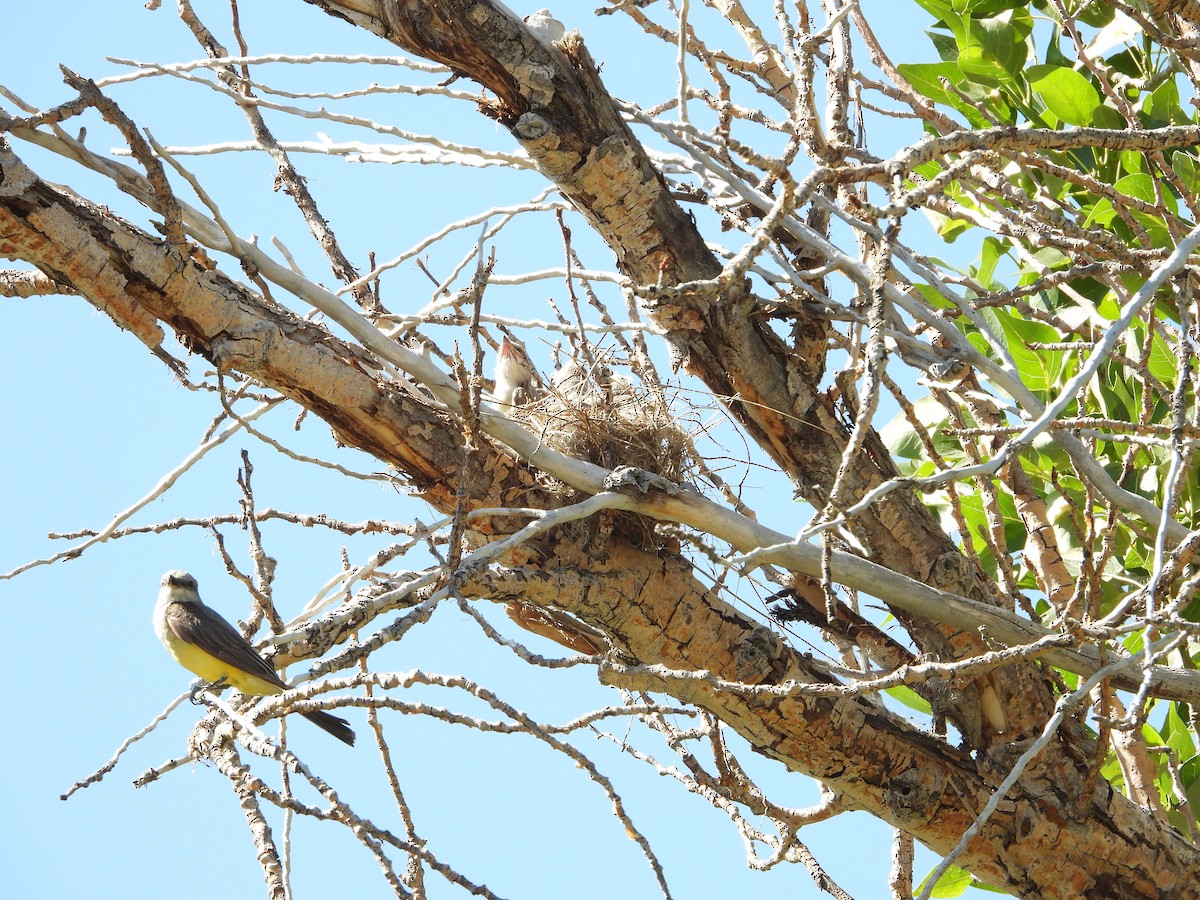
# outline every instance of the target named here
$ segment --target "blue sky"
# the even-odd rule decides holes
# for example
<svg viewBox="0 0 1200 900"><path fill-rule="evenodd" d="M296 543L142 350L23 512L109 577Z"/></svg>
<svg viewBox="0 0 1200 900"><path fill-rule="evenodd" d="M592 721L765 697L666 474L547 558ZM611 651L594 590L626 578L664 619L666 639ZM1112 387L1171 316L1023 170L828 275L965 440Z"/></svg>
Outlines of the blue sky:
<svg viewBox="0 0 1200 900"><path fill-rule="evenodd" d="M151 634L150 613L161 572L182 567L197 575L204 599L232 620L247 615L247 596L226 575L209 533L192 528L107 542L70 562L38 567L0 585L9 642L1 710L8 723L0 754L10 803L0 893L13 897L160 897L259 896L261 877L236 800L219 774L198 764L136 791L131 780L180 753L198 711L185 705L130 751L106 779L61 803L59 794L96 768L190 684ZM9 429L1 447L0 570L7 571L71 546L46 534L100 527L145 494L192 451L218 408L211 395L188 392L135 340L77 297L0 301L0 400ZM438 858L505 897L654 897L655 880L599 790L562 757L527 739L485 735L415 715L388 719L395 761L421 832ZM497 177L493 170L390 170L301 155L297 162L338 234L360 263L371 248L385 260L446 222L490 205L527 200L545 185L535 173ZM748 891L817 896L802 866L748 871L740 838L721 814L606 741L582 735L574 739L615 783L637 826L651 838L677 897L712 897ZM31 4L5 11L9 34L23 35L0 64L0 83L41 107L70 98L56 71L59 62L93 79L123 71L104 56L168 62L196 59L198 48L169 8L150 13L140 5L67 2L55 5L51 27ZM240 449L251 451L258 506L327 514L344 520L434 518L433 512L379 482L353 482L284 458L252 438L238 435L129 521L136 525L237 511ZM378 661L401 671L463 672L548 722L563 722L613 701L586 669L535 671L483 639L468 618L448 604L420 634ZM271 165L244 155L186 158L242 234L280 235L313 279L332 281L288 199L270 191ZM112 91L129 114L167 145L247 139L244 122L198 88L144 82ZM301 820L293 834L296 896L391 896L369 855L340 828ZM291 744L358 812L400 832L362 714L352 712L361 746L349 750L300 720L288 726ZM275 597L285 618L295 614L338 565L340 546L359 561L387 542L378 538L331 539L327 534L267 524L263 527L268 552L280 561ZM382 43L298 3L241 10L252 52L391 53ZM858 897L885 890L890 830L864 814L854 812L800 835L839 884ZM593 19L589 3L576 20L614 93L635 98L655 79L667 79L652 96L669 96L674 60L617 17ZM509 151L512 138L465 104L421 121L409 120L416 106L396 100L396 124ZM293 433L294 408L269 413L263 427L291 445L368 472L380 466L360 453L334 448L327 429L312 417ZM145 213L93 177L19 143L14 148L41 174L142 223ZM502 274L556 264L560 250L546 221L529 224L528 239L499 241ZM818 800L813 783L748 752L742 758L782 801L801 808ZM791 493L764 476L747 498L772 525L794 533L808 512L769 498ZM562 287L537 283L500 292L494 313L546 316L545 297ZM916 28L928 18L913 4L874 3L890 35L911 33L914 59L928 54ZM409 312L427 301L431 285L411 266L385 284L384 302ZM332 88L403 79L402 70L374 71L323 68L317 80ZM403 697L495 718L462 692L424 690ZM307 140L326 125L273 119L281 139ZM431 257L434 271L444 271L475 239L475 230ZM598 268L613 265L576 220L576 242ZM226 542L243 570L249 570L244 535L227 527ZM118 141L92 118L88 146L107 149ZM222 4L196 5L211 26L227 20ZM461 896L431 875L431 897ZM669 765L670 751L645 741ZM509 4L524 14L541 4ZM923 853L917 875L932 864Z"/></svg>

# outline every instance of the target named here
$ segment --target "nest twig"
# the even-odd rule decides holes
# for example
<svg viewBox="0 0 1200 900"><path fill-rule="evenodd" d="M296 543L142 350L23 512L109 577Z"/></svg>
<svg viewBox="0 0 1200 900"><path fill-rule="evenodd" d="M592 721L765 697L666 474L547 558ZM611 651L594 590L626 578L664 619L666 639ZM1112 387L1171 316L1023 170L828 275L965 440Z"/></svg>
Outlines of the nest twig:
<svg viewBox="0 0 1200 900"><path fill-rule="evenodd" d="M682 481L688 468L687 439L660 397L613 374L607 366L599 363L589 368L571 360L556 373L547 391L535 400L513 411L514 415L538 429L545 443L559 451L610 469L629 465L659 475L673 482ZM644 549L655 549L659 543L652 520L633 513L611 513L609 526ZM581 498L578 492L559 481L549 486L571 503Z"/></svg>

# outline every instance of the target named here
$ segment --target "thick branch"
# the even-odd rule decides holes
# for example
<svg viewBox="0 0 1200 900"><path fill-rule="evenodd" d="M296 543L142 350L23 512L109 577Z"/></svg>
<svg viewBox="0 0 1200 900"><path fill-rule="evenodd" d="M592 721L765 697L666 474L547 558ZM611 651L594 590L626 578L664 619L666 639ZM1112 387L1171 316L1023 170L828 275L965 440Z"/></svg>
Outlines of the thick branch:
<svg viewBox="0 0 1200 900"><path fill-rule="evenodd" d="M457 422L418 395L381 380L362 365L360 354L325 331L275 306L107 213L39 181L8 152L0 156L0 251L50 270L96 303L122 293L140 314L163 320L218 368L249 373L328 419L340 438L409 473L435 505L451 509L460 438ZM940 853L949 850L988 795L992 782L984 773L1003 760L974 760L915 730L862 698L744 695L697 681L660 686L721 716L763 753L836 786L864 808L912 833ZM759 684L822 680L827 676L771 633L699 586L685 560L651 554L617 543L606 558L582 561L577 548L568 542L542 549L536 570L515 572L508 586L514 598L567 610L604 629L638 661L686 670L707 670L724 679ZM985 879L1013 890L1063 896L1192 895L1183 875L1197 864L1195 850L1101 782L1084 795L1084 776L1057 753L1016 787L1008 813L993 817L961 862ZM488 474L467 487L473 502L500 505L528 487L513 459L493 446L484 446L477 470ZM681 496L657 499L666 514L700 500ZM487 593L507 600L493 581Z"/></svg>
<svg viewBox="0 0 1200 900"><path fill-rule="evenodd" d="M696 288L647 305L647 311L712 392L725 401L739 422L815 507L823 506L838 470L849 436L830 399L816 393L824 371L828 322L814 319L797 325L795 346L789 348L756 313L757 302L741 277L718 283L723 269L620 114L579 36L573 32L553 44L544 43L502 4L486 0L445 0L436 4L406 0L306 0L410 51L449 65L484 85L498 97L483 110L509 128L544 174L564 192L614 252L620 269L651 297L655 288L699 283ZM987 603L995 602L994 594L915 495L896 490L848 523L872 560L931 585ZM1034 668L1017 665L966 686L949 701L945 711L971 746L985 747L1002 735L1037 733L1053 708L1051 693ZM863 447L842 479L841 495L847 505L898 474L878 435L868 427ZM895 611L922 651L944 659L956 659L986 651L979 637ZM831 259L842 255L813 232L813 251Z"/></svg>

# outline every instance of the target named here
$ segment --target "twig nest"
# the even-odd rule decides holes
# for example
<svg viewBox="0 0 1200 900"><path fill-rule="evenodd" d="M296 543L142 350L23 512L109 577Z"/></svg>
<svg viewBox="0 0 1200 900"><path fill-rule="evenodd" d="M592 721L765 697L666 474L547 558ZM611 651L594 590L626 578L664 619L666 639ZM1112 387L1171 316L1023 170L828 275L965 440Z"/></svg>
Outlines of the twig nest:
<svg viewBox="0 0 1200 900"><path fill-rule="evenodd" d="M571 359L556 372L546 393L512 413L539 431L544 442L559 451L610 469L626 466L646 470L673 482L682 481L687 465L687 440L660 395L634 385L602 363L590 366ZM652 521L632 513L615 514L613 527L647 550L657 545ZM565 485L557 484L556 489L573 499L576 493Z"/></svg>

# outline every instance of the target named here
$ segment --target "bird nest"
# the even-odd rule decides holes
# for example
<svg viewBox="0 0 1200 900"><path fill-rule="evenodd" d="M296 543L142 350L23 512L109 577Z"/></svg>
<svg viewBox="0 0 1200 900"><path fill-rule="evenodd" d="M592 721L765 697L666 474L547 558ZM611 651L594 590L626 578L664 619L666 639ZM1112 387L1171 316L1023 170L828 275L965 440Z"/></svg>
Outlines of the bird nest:
<svg viewBox="0 0 1200 900"><path fill-rule="evenodd" d="M598 363L589 369L570 361L555 376L546 392L535 400L513 410L514 417L523 420L538 431L546 445L565 454L610 469L625 465L645 470L673 482L683 481L688 469L688 439L669 412L661 395L635 386ZM655 549L658 544L653 520L634 513L611 513L611 526L643 549ZM583 498L579 492L556 480L550 487L571 503Z"/></svg>

